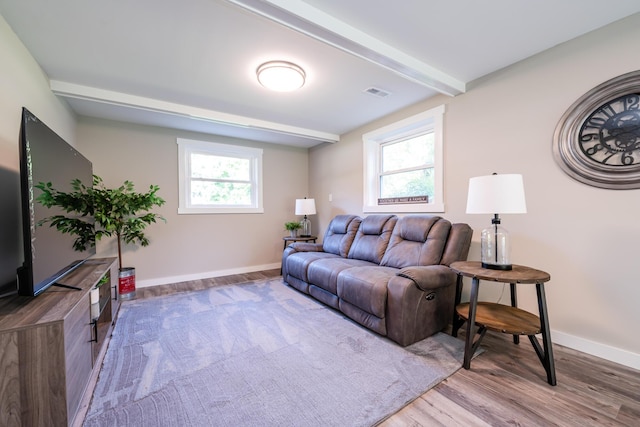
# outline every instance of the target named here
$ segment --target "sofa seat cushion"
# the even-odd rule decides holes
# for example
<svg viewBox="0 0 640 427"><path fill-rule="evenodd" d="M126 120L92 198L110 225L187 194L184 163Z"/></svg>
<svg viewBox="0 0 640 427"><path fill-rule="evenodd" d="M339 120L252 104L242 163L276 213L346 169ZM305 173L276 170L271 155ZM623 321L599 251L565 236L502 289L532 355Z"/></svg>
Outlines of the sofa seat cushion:
<svg viewBox="0 0 640 427"><path fill-rule="evenodd" d="M377 266L366 266L364 267L354 267L343 271L338 275L337 286L337 294L340 299L356 307L381 319L385 317L387 298L387 284L391 277L395 276L398 270L394 268Z"/></svg>
<svg viewBox="0 0 640 427"><path fill-rule="evenodd" d="M296 252L290 254L287 258L287 274L305 282L308 282L308 267L315 261L322 259L326 259L330 258L341 259L339 255L323 252Z"/></svg>
<svg viewBox="0 0 640 427"><path fill-rule="evenodd" d="M330 257L316 260L309 265L307 271L307 282L323 289L337 296L337 282L339 273L347 269L360 266L378 266L370 262L361 260Z"/></svg>

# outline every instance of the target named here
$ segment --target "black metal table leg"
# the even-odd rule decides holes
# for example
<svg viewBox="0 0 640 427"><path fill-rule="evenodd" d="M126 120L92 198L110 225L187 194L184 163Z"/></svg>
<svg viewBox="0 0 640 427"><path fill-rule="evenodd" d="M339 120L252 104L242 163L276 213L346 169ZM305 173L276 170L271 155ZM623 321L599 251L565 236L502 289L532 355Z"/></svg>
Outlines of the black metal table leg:
<svg viewBox="0 0 640 427"><path fill-rule="evenodd" d="M470 364L474 350L473 344L475 335L475 320L477 305L479 284L480 280L476 277L473 277L470 295L469 308L469 313L467 323L465 342L465 349L463 367L466 369L470 369Z"/></svg>
<svg viewBox="0 0 640 427"><path fill-rule="evenodd" d="M457 338L458 331L460 327L464 324L464 322L457 313L456 308L461 302L461 298L463 283L463 276L458 274L456 284L455 304L454 302L452 325L452 336Z"/></svg>
<svg viewBox="0 0 640 427"><path fill-rule="evenodd" d="M510 283L511 304L512 307L517 307L517 298L516 287L516 283ZM513 340L514 344L519 344L519 335L513 335Z"/></svg>
<svg viewBox="0 0 640 427"><path fill-rule="evenodd" d="M544 283L540 282L536 284L540 321L541 325L544 353L542 362L547 374L547 380L550 385L555 386L556 384L556 377L554 360L549 326L548 311L547 313L546 298L544 288Z"/></svg>

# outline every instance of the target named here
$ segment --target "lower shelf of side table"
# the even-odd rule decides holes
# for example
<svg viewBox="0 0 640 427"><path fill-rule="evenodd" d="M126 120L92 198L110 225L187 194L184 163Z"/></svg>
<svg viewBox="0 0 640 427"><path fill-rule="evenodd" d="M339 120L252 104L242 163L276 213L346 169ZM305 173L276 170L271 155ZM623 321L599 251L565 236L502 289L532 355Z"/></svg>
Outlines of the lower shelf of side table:
<svg viewBox="0 0 640 427"><path fill-rule="evenodd" d="M535 335L541 333L541 326L539 317L533 314L518 308L496 303L482 302L478 302L476 312L475 323L489 330L515 335ZM456 306L456 311L459 316L465 320L469 319L469 303L463 303Z"/></svg>

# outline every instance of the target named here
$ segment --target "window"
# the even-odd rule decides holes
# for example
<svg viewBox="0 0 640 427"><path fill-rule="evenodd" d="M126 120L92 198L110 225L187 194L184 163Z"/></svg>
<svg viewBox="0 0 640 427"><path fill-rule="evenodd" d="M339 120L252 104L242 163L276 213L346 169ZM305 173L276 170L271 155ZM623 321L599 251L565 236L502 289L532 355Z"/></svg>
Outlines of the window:
<svg viewBox="0 0 640 427"><path fill-rule="evenodd" d="M199 141L178 139L179 163L179 206L178 213L182 214L203 213L262 213L262 150L253 148Z"/></svg>
<svg viewBox="0 0 640 427"><path fill-rule="evenodd" d="M363 135L364 149L364 212L392 212L396 213L413 212L444 212L443 177L443 134L442 129L444 106L440 106L425 112Z"/></svg>

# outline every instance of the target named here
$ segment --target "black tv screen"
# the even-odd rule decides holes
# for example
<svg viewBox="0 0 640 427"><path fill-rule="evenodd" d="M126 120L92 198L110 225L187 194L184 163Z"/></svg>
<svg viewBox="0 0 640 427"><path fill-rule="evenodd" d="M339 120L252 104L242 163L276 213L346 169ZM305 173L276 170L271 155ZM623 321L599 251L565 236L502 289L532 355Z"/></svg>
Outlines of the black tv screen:
<svg viewBox="0 0 640 427"><path fill-rule="evenodd" d="M23 295L36 296L57 282L91 256L95 254L95 246L81 253L73 249L74 235L65 234L48 225L38 225L39 221L50 216L64 213L61 208L46 208L36 201L41 191L34 186L41 182L51 182L54 188L60 191L67 192L72 190L71 184L74 179L80 179L85 186L92 187L93 175L92 163L25 108L23 108L20 136L20 170L24 258L24 263L18 270L18 294Z"/></svg>

